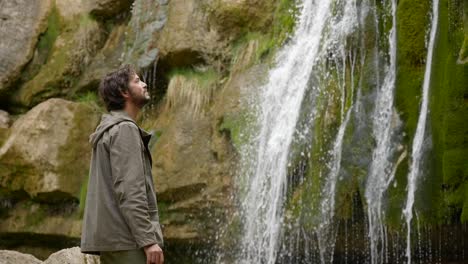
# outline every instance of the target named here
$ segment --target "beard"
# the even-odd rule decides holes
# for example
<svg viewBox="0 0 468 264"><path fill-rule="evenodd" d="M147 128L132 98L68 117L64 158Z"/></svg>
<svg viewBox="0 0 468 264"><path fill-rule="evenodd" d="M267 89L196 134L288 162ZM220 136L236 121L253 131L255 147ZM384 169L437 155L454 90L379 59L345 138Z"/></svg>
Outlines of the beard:
<svg viewBox="0 0 468 264"><path fill-rule="evenodd" d="M140 108L141 108L145 105L150 101L150 97L145 95L142 95L135 93L130 89L129 88L129 93L131 96L132 100L134 103L134 104Z"/></svg>

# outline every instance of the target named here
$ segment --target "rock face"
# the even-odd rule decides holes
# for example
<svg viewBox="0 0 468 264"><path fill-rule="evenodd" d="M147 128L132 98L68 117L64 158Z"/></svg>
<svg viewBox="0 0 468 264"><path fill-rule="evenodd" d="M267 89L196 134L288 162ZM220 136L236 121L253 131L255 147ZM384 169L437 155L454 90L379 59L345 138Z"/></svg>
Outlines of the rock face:
<svg viewBox="0 0 468 264"><path fill-rule="evenodd" d="M99 116L92 108L84 104L71 102L61 99L54 98L41 103L17 120L11 128L10 135L0 149L0 181L2 186L10 190L25 190L30 196L47 199L48 194L57 194L57 198L62 197L72 197L79 198L80 187L87 175L87 168L89 164L90 152L87 144L87 137L93 130L97 124Z"/></svg>
<svg viewBox="0 0 468 264"><path fill-rule="evenodd" d="M30 254L26 254L15 251L9 250L0 250L0 264L15 264L19 263L30 264L39 264L43 262Z"/></svg>
<svg viewBox="0 0 468 264"><path fill-rule="evenodd" d="M228 42L220 35L215 27L212 27L208 21L209 17L206 11L206 6L208 1L203 1L191 0L187 1L183 0L176 0L171 2L168 12L168 18L166 24L158 36L157 43L157 47L160 49L161 57L165 57L170 66L185 66L202 62L208 59L207 55L215 56L219 56L226 51Z"/></svg>
<svg viewBox="0 0 468 264"><path fill-rule="evenodd" d="M95 1L87 0L87 6L89 9L91 14L95 16L106 18L110 18L117 15L121 12L125 11L129 9L133 1L129 0L99 0Z"/></svg>
<svg viewBox="0 0 468 264"><path fill-rule="evenodd" d="M47 18L51 5L51 1L47 0L30 2L25 0L19 1L2 1L0 12L0 37L2 40L0 44L0 93L3 93L19 76L21 70L33 55L39 35L45 30Z"/></svg>
<svg viewBox="0 0 468 264"><path fill-rule="evenodd" d="M85 17L79 17L77 21L69 22L70 31L66 31L59 35L55 41L46 64L41 67L38 73L34 77L23 84L15 94L12 99L13 102L19 105L30 107L48 98L56 96L68 94L78 78L82 71L84 66L88 65L95 53L102 45L103 39L103 35L97 22ZM76 26L76 30L71 28Z"/></svg>
<svg viewBox="0 0 468 264"><path fill-rule="evenodd" d="M0 129L5 129L9 128L10 124L10 118L8 112L4 111L5 110L0 110Z"/></svg>

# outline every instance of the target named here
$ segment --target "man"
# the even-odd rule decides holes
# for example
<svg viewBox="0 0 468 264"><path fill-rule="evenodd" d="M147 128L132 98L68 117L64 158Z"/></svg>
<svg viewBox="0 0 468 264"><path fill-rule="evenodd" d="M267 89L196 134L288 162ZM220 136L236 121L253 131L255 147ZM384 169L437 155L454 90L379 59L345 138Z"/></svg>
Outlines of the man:
<svg viewBox="0 0 468 264"><path fill-rule="evenodd" d="M132 66L126 65L120 69L105 76L101 82L99 89L99 94L109 112L102 115L101 120L95 132L90 135L89 140L93 147L87 193L83 221L81 240L81 252L100 256L101 263L161 264L165 261L162 250L163 238L159 222L158 209L151 170L152 160L148 145L152 135L139 127L135 121L138 114L142 108L150 99L146 84L140 80Z"/></svg>

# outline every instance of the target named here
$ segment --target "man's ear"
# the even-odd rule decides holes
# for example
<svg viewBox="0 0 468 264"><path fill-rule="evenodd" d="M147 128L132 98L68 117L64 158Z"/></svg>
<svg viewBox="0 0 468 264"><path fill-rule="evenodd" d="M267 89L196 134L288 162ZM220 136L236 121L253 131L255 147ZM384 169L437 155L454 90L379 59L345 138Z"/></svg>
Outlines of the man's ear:
<svg viewBox="0 0 468 264"><path fill-rule="evenodd" d="M129 95L129 91L127 89L126 91L120 90L121 95L125 98L127 98L131 95Z"/></svg>

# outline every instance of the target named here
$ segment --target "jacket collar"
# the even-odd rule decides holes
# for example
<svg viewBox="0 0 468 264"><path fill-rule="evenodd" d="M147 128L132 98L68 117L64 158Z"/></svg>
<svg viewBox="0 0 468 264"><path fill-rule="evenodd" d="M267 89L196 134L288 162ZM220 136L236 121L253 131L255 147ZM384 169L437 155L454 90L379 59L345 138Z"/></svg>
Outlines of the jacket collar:
<svg viewBox="0 0 468 264"><path fill-rule="evenodd" d="M150 161L152 165L151 152L149 148L149 143L154 133L152 132L150 133L143 129L137 124L135 120L133 120L130 116L125 110L121 109L122 110L111 110L110 113L111 115L115 115L119 116L136 124L139 129L141 137L144 143L148 153L150 156Z"/></svg>

